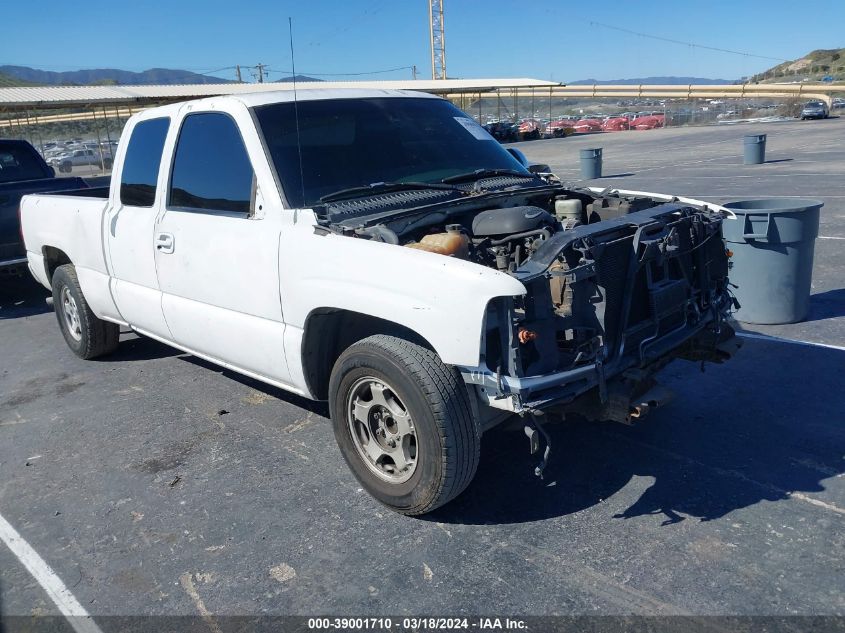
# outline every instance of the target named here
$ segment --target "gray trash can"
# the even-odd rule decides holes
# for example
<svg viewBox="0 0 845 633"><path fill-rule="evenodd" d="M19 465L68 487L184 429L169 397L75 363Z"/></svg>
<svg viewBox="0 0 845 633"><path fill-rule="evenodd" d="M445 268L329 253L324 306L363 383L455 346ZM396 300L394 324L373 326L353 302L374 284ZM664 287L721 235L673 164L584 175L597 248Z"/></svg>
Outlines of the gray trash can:
<svg viewBox="0 0 845 633"><path fill-rule="evenodd" d="M732 289L741 306L734 316L741 322L758 324L778 324L798 322L804 319L808 313L814 254L814 245L818 232L820 210L824 202L811 199L773 198L733 202L724 205L736 214L737 220L726 219L723 223L723 235L732 253L729 281L737 287Z"/></svg>
<svg viewBox="0 0 845 633"><path fill-rule="evenodd" d="M580 166L582 179L594 179L601 178L602 172L602 148L594 148L590 149L580 149Z"/></svg>
<svg viewBox="0 0 845 633"><path fill-rule="evenodd" d="M748 135L744 136L744 152L743 163L747 165L759 164L763 164L765 161L766 134L760 134L758 135Z"/></svg>

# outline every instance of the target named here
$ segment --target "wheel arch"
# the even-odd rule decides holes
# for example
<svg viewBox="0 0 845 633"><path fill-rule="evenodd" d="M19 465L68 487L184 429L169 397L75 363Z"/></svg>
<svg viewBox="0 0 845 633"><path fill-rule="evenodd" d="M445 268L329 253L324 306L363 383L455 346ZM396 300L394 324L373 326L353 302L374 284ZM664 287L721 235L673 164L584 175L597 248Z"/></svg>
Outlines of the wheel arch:
<svg viewBox="0 0 845 633"><path fill-rule="evenodd" d="M73 262L67 254L61 249L51 246L44 245L42 249L44 268L48 283L52 283L52 278L55 271L59 266L67 264L73 264Z"/></svg>
<svg viewBox="0 0 845 633"><path fill-rule="evenodd" d="M312 310L307 316L301 345L301 356L304 376L309 392L316 398L322 400L327 399L330 374L335 363L340 355L353 344L375 334L383 334L395 336L415 343L436 352L435 348L424 336L402 324L370 315L345 309L324 307Z"/></svg>

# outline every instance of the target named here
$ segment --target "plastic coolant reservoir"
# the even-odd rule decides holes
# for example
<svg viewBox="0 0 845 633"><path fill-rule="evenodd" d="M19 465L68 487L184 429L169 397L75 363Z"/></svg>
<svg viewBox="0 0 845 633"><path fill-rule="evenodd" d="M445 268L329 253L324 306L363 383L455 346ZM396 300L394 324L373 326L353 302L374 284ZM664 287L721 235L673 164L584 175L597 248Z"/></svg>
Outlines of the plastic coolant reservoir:
<svg viewBox="0 0 845 633"><path fill-rule="evenodd" d="M433 234L424 236L420 242L409 244L407 247L434 253L461 258L465 258L468 254L468 237L463 233L456 229L450 229L444 233Z"/></svg>
<svg viewBox="0 0 845 633"><path fill-rule="evenodd" d="M556 217L560 222L564 222L569 219L576 220L582 220L582 204L580 199L567 199L557 198L554 204Z"/></svg>

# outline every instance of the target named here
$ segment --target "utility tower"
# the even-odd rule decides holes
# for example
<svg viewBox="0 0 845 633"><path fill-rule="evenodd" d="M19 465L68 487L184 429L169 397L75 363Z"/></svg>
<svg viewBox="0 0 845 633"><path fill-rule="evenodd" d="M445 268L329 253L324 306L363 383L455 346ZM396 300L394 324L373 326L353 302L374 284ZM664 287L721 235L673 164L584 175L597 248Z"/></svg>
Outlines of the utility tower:
<svg viewBox="0 0 845 633"><path fill-rule="evenodd" d="M429 0L430 34L431 55L432 79L447 79L446 68L445 28L444 7L444 0Z"/></svg>

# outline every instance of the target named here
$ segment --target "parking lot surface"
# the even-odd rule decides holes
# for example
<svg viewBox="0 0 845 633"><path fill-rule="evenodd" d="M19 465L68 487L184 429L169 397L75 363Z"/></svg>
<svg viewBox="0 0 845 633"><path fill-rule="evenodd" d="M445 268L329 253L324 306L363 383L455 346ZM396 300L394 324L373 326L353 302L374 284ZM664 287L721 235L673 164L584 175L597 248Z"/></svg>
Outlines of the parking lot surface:
<svg viewBox="0 0 845 633"><path fill-rule="evenodd" d="M532 160L549 163L564 180L576 180L578 149L603 146L607 177L590 183L724 201L786 195L823 199L821 238L817 242L811 315L804 324L745 328L750 332L821 345L749 338L735 360L702 373L698 364L676 361L662 372L661 381L676 393L674 400L634 427L572 419L549 426L554 454L544 480L537 479L522 428L499 428L484 436L480 469L471 487L454 502L423 519L392 514L363 492L349 473L334 442L325 407L234 374L153 341L125 333L116 356L84 362L67 350L43 291L27 280L0 284L0 513L52 568L91 615L309 614L845 614L845 391L841 388L845 355L845 243L845 119L827 121L628 132L518 144ZM10 552L0 545L0 610L7 615L54 614L56 607ZM742 167L742 134L768 132L768 164Z"/></svg>

